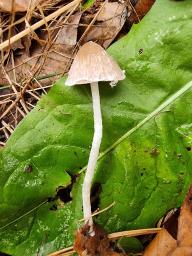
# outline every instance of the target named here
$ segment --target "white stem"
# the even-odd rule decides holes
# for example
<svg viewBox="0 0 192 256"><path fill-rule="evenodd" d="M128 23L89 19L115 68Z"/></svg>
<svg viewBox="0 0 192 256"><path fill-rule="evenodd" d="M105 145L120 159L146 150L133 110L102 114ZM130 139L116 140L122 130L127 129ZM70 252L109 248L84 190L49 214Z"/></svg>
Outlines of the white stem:
<svg viewBox="0 0 192 256"><path fill-rule="evenodd" d="M102 118L100 104L100 97L99 92L98 83L91 83L91 88L93 104L94 120L94 133L91 150L90 152L89 159L85 176L83 184L82 192L83 204L83 208L85 223L88 223L92 228L93 222L91 214L91 202L90 197L92 180L94 175L94 171L97 161L99 153L100 143L101 145L102 133Z"/></svg>

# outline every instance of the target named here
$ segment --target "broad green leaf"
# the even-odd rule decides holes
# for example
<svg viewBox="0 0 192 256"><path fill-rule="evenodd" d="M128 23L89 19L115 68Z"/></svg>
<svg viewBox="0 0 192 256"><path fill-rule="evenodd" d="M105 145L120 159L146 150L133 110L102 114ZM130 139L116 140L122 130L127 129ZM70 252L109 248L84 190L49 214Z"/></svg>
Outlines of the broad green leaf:
<svg viewBox="0 0 192 256"><path fill-rule="evenodd" d="M171 208L179 206L192 179L191 159L192 129L192 83L188 83L192 78L192 54L190 43L192 36L192 0L186 0L181 2L165 0L158 0L150 11L140 24L134 26L129 34L116 43L109 49L109 53L117 60L126 73L126 79L113 88L104 83L100 86L104 132L101 149L101 156L98 162L94 183L100 184L99 201L100 208L104 208L115 202L112 208L94 219L109 232L134 228L151 227ZM43 255L71 244L75 230L79 224L78 220L82 214L81 199L81 187L82 179L76 183L71 202L67 203L54 212L50 210L50 203L45 204L37 209L38 205L50 198L54 197L58 188L69 186L74 175L84 170L88 159L93 132L92 104L89 85L69 88L64 85L65 78L56 83L48 94L41 99L37 107L23 120L9 140L6 146L0 153L0 185L0 250L15 255ZM24 214L33 209L36 209L29 214Z"/></svg>

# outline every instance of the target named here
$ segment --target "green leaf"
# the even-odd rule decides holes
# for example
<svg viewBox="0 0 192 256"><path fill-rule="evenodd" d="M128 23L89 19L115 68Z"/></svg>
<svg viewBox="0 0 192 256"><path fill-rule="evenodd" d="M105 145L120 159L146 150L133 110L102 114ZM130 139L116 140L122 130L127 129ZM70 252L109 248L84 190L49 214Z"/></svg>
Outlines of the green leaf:
<svg viewBox="0 0 192 256"><path fill-rule="evenodd" d="M189 43L192 36L192 0L186 0L181 2L165 0L158 0L150 11L140 24L134 25L130 33L112 46L108 51L119 63L126 73L126 79L113 88L104 83L100 86L102 110L104 128L100 159L97 167L94 183L100 184L99 205L101 209L106 207L115 202L114 206L94 219L109 232L144 227L152 227L169 209L180 205L186 191L192 179L192 172L190 167L192 163L191 151L192 117L192 82L192 51ZM70 88L64 85L65 78L56 83L48 94L42 98L35 109L23 120L9 140L6 146L0 153L0 251L14 255L43 255L70 245L82 214L81 197L81 185L83 177L73 185L72 201L67 203L54 212L50 210L50 203L46 203L37 208L41 203L46 202L48 198L54 198L57 190L60 186L66 187L71 184L72 177L76 174L83 171L88 159L93 133L92 103L89 85Z"/></svg>
<svg viewBox="0 0 192 256"><path fill-rule="evenodd" d="M130 252L134 253L138 253L142 251L143 251L143 247L141 243L137 238L133 237L124 237L120 238L118 242L118 246L124 250L126 252L130 253Z"/></svg>
<svg viewBox="0 0 192 256"><path fill-rule="evenodd" d="M22 220L12 223L8 233L5 227L1 232L1 239L0 237L1 245L1 250L9 254L18 256L23 255L47 255L50 251L55 250L69 246L73 243L74 230L79 227L81 222L78 220L82 219L81 204L81 189L78 185L79 182L83 182L81 178L73 189L73 194L75 195L75 199L71 202L64 205L58 200L50 202L46 202L39 206L28 214L22 217ZM69 232L65 232L66 229ZM74 211L76 213L74 216Z"/></svg>
<svg viewBox="0 0 192 256"><path fill-rule="evenodd" d="M85 10L86 10L93 6L94 2L94 0L88 0L82 5L82 9Z"/></svg>

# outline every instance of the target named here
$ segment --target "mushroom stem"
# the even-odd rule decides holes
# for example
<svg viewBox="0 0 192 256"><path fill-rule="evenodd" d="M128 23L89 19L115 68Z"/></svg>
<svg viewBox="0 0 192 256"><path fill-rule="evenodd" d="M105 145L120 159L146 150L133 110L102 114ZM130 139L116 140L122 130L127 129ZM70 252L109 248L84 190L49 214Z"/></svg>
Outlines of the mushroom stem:
<svg viewBox="0 0 192 256"><path fill-rule="evenodd" d="M82 192L83 204L83 208L85 223L89 222L88 223L91 228L89 229L92 230L93 222L91 214L91 198L90 200L91 192L91 188L92 180L94 175L94 171L98 157L99 153L100 143L101 145L102 133L102 118L100 104L100 98L98 84L97 82L93 82L95 83L91 83L91 88L93 104L94 120L94 133L91 150L90 153L86 172L83 184Z"/></svg>

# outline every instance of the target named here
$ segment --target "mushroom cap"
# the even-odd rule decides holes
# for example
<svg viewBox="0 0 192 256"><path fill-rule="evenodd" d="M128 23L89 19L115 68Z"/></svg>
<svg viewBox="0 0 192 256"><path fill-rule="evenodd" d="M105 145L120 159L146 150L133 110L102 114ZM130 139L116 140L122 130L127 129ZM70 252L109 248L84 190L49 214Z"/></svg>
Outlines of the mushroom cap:
<svg viewBox="0 0 192 256"><path fill-rule="evenodd" d="M125 77L123 70L121 70L117 63L113 60L111 56L99 45L95 43L90 41L83 45L77 53L74 60L68 73L68 77L65 83L66 85L71 86L77 84L81 84L92 83L100 81L112 81L116 84L119 80L123 80Z"/></svg>

